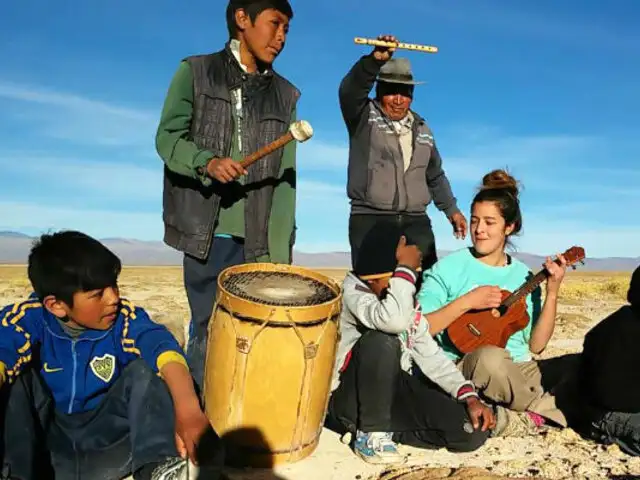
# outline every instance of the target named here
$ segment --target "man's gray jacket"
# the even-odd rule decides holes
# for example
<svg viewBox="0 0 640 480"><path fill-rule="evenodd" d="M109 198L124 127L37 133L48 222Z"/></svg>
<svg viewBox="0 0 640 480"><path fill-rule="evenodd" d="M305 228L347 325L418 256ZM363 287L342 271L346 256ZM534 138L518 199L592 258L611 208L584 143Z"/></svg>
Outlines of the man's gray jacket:
<svg viewBox="0 0 640 480"><path fill-rule="evenodd" d="M339 92L341 111L349 133L349 159L347 193L351 201L351 213L405 214L424 215L428 204L433 200L437 208L448 216L459 211L448 180L442 167L442 161L430 129L425 120L413 111L413 152L409 166L405 173L401 145L390 120L386 115L377 101L368 97L383 64L371 55L361 57L341 82Z"/></svg>

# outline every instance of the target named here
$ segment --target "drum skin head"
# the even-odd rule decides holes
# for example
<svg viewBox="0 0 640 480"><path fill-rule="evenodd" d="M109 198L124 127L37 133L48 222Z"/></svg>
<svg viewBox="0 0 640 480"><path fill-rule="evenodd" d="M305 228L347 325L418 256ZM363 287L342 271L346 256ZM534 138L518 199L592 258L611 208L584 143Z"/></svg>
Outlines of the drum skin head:
<svg viewBox="0 0 640 480"><path fill-rule="evenodd" d="M225 278L222 286L233 295L267 305L282 306L311 306L324 303L336 298L336 293L326 285L312 278L303 276L293 272L275 272L256 271L252 272L240 272L232 274Z"/></svg>

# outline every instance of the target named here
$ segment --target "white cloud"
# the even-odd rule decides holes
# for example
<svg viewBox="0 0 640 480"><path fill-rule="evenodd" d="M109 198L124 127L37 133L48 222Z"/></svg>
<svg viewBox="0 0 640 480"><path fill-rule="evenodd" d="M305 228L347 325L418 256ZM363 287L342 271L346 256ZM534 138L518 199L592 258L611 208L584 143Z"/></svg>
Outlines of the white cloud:
<svg viewBox="0 0 640 480"><path fill-rule="evenodd" d="M345 144L334 144L321 140L312 138L308 141L298 146L297 152L299 169L303 172L326 171L338 171L346 173L348 162L348 146Z"/></svg>
<svg viewBox="0 0 640 480"><path fill-rule="evenodd" d="M130 198L133 204L139 200L156 200L160 202L162 191L162 177L163 173L162 162L158 159L154 168L140 166L132 163L110 162L99 160L58 157L19 155L4 155L0 154L0 167L5 176L13 175L26 190L56 187L67 191L70 196L77 193L104 198ZM52 185L52 177L56 181Z"/></svg>
<svg viewBox="0 0 640 480"><path fill-rule="evenodd" d="M296 221L298 227L296 248L306 252L348 250L348 227L349 203L344 186L325 182L301 180L298 185Z"/></svg>
<svg viewBox="0 0 640 480"><path fill-rule="evenodd" d="M133 238L145 240L158 240L162 238L162 220L160 212L115 211L106 209L89 209L65 207L35 203L0 201L0 210L2 214L0 222L3 229L19 231L32 230L42 231L66 229L77 229L94 236L102 238L107 237L118 237Z"/></svg>
<svg viewBox="0 0 640 480"><path fill-rule="evenodd" d="M495 168L507 168L525 171L539 171L542 166L556 165L572 160L588 151L596 141L595 137L567 135L529 135L513 136L492 128L490 134L474 135L470 133L461 138L456 131L444 131L437 139L445 168L452 171L454 178L464 181L480 182L483 175ZM479 131L484 131L487 127L479 126Z"/></svg>
<svg viewBox="0 0 640 480"><path fill-rule="evenodd" d="M21 86L8 82L0 81L0 97L16 100L68 109L89 111L94 114L106 114L125 119L134 120L148 120L153 119L153 115L149 112L114 105L105 102L92 100L78 95L43 89L41 87L27 86Z"/></svg>
<svg viewBox="0 0 640 480"><path fill-rule="evenodd" d="M584 247L588 256L593 258L617 256L626 257L640 257L640 227L633 225L612 225L606 226L579 221L564 221L558 217L542 217L530 216L525 218L525 225L522 235L513 239L518 251L541 255L554 255L576 245ZM459 249L471 244L470 237L462 241L454 238L449 224L442 215L436 213L431 216L438 248L446 250Z"/></svg>
<svg viewBox="0 0 640 480"><path fill-rule="evenodd" d="M319 201L317 200L328 201L342 201L346 194L346 186L332 183L304 179L298 181L298 196L305 199Z"/></svg>
<svg viewBox="0 0 640 480"><path fill-rule="evenodd" d="M436 134L436 141L443 159L443 165L451 181L472 182L479 182L484 174L494 168L509 168L527 171L536 171L542 164L557 165L584 154L600 139L590 136L568 135L526 135L516 136L508 134L498 127L465 125L461 127L453 127ZM348 165L348 143L333 143L318 139L312 139L298 147L298 160L301 172L327 171L346 176Z"/></svg>
<svg viewBox="0 0 640 480"><path fill-rule="evenodd" d="M159 112L153 112L142 109L124 107L107 102L87 98L83 96L50 90L37 86L23 86L0 80L0 97L8 101L20 102L23 106L19 111L19 118L30 123L31 128L49 137L70 141L85 145L98 145L108 147L136 146L142 148L153 149L155 131L159 117Z"/></svg>

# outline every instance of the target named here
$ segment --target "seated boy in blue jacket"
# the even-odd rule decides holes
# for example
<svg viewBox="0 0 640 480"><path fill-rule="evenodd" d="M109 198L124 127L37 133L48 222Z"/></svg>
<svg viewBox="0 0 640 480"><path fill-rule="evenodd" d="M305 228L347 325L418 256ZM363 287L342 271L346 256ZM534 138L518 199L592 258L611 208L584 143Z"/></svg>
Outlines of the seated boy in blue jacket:
<svg viewBox="0 0 640 480"><path fill-rule="evenodd" d="M121 260L100 242L80 232L65 231L41 236L29 254L28 275L34 291L29 300L0 309L0 415L3 431L0 479L115 479L132 475L135 480L185 480L196 464L196 447L204 434L216 444L218 440L200 406L182 350L175 339L165 327L152 321L145 311L119 296L117 281L121 268ZM221 450L217 448L214 463L220 461ZM213 473L203 473L207 478L219 478Z"/></svg>

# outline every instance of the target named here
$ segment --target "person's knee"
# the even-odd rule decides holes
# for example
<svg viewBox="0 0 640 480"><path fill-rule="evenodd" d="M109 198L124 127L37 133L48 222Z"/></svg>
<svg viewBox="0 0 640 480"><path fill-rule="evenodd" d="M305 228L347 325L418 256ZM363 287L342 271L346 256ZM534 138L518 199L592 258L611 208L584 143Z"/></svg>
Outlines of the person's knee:
<svg viewBox="0 0 640 480"><path fill-rule="evenodd" d="M465 423L462 431L457 435L449 440L447 449L453 452L472 452L482 447L489 437L490 433L489 430L483 432L480 428L473 430L470 423Z"/></svg>
<svg viewBox="0 0 640 480"><path fill-rule="evenodd" d="M465 358L463 365L463 373L465 377L476 383L476 380L482 381L488 378L506 374L505 362L509 361L504 349L493 346L484 346L479 348Z"/></svg>
<svg viewBox="0 0 640 480"><path fill-rule="evenodd" d="M608 437L610 441L618 444L622 450L631 455L636 456L640 456L640 414L629 414L612 412L605 415L600 426L600 430L604 433L603 437Z"/></svg>
<svg viewBox="0 0 640 480"><path fill-rule="evenodd" d="M364 351L373 353L380 356L385 356L400 352L401 348L397 335L393 335L375 330L370 330L363 334L359 341L359 349L361 353Z"/></svg>
<svg viewBox="0 0 640 480"><path fill-rule="evenodd" d="M490 433L489 431L482 432L482 431L478 429L472 433L467 435L466 438L462 439L463 441L458 444L458 452L469 452L474 451L478 449L483 446L489 437Z"/></svg>
<svg viewBox="0 0 640 480"><path fill-rule="evenodd" d="M148 364L142 359L136 359L128 364L124 369L122 376L133 382L134 385L145 385L157 378L157 376Z"/></svg>

